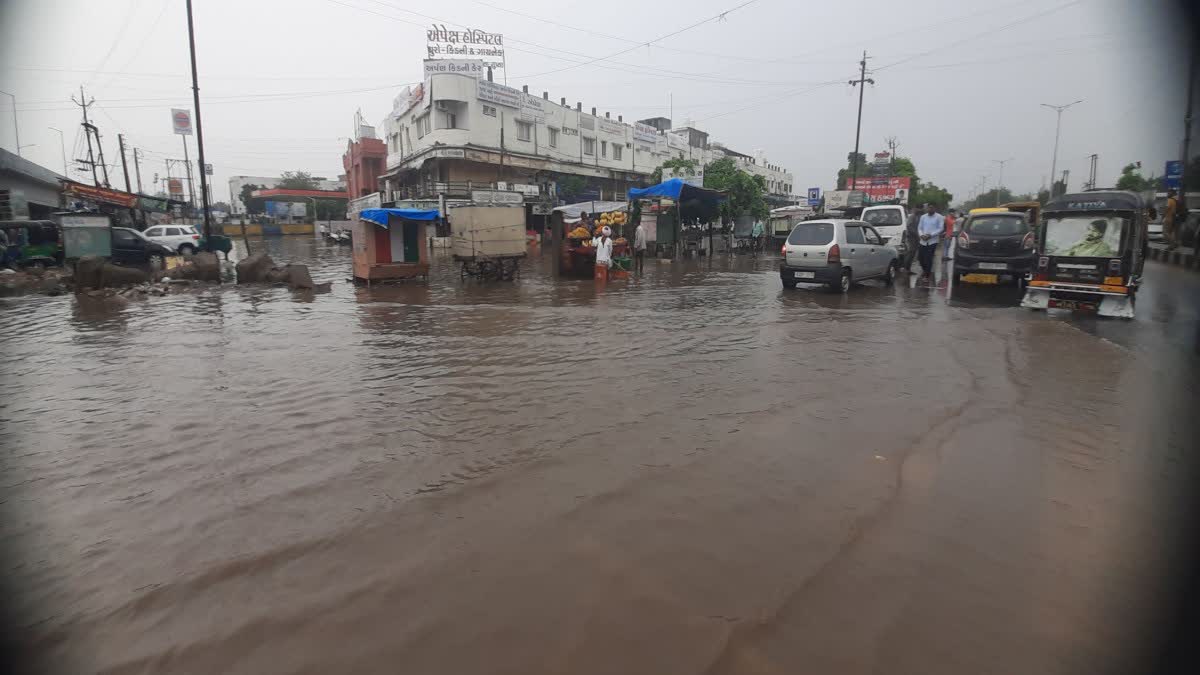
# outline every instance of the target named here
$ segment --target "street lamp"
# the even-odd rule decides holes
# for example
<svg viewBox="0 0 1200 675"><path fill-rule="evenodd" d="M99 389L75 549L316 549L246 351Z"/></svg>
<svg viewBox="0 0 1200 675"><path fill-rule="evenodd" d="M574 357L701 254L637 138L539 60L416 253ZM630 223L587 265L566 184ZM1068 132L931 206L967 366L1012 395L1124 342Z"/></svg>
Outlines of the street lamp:
<svg viewBox="0 0 1200 675"><path fill-rule="evenodd" d="M53 127L47 127L51 130L57 132L60 136L60 148L62 156L63 172L64 177L69 177L65 153L65 146L64 135L61 129Z"/></svg>
<svg viewBox="0 0 1200 675"><path fill-rule="evenodd" d="M1055 177L1057 156L1061 123L1061 118L1063 111L1076 104L1083 102L1083 100L1077 100L1068 104L1062 105L1054 105L1042 103L1040 105L1056 111L1057 115L1055 140L1052 158L1052 165L1050 177L1051 181L1050 197L1054 197L1056 179Z"/></svg>
<svg viewBox="0 0 1200 675"><path fill-rule="evenodd" d="M1010 158L1002 160L992 160L993 163L999 164L998 179L997 178L996 198L995 204L998 208L1000 204L1000 192L1003 188L1003 175L1004 165L1015 158Z"/></svg>
<svg viewBox="0 0 1200 675"><path fill-rule="evenodd" d="M14 129L17 152L18 156L21 156L21 145L19 139L19 127L17 117L17 109L14 95L6 91L0 90L0 94L8 95L12 101Z"/></svg>

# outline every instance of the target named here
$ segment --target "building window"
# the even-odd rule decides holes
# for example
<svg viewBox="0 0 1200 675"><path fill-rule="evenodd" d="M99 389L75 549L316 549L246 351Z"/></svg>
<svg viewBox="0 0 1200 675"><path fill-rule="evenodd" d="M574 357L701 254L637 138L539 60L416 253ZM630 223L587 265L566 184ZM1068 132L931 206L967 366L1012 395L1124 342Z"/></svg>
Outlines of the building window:
<svg viewBox="0 0 1200 675"><path fill-rule="evenodd" d="M614 143L613 148L613 159L618 161L622 159L622 154L623 148L619 145Z"/></svg>
<svg viewBox="0 0 1200 675"><path fill-rule="evenodd" d="M608 145L607 141L600 141L601 149L601 156L607 159L607 149Z"/></svg>
<svg viewBox="0 0 1200 675"><path fill-rule="evenodd" d="M422 138L426 134L430 133L430 118L429 114L426 114L416 119L417 133L418 131L418 138Z"/></svg>
<svg viewBox="0 0 1200 675"><path fill-rule="evenodd" d="M549 146L553 148L558 148L558 141L559 131L554 128L548 128Z"/></svg>
<svg viewBox="0 0 1200 675"><path fill-rule="evenodd" d="M583 140L583 154L588 155L595 155L595 140L590 138L585 137Z"/></svg>
<svg viewBox="0 0 1200 675"><path fill-rule="evenodd" d="M517 121L516 123L518 140L525 141L530 141L532 136L532 123Z"/></svg>
<svg viewBox="0 0 1200 675"><path fill-rule="evenodd" d="M494 106L484 105L482 106L483 114L486 116L497 117L497 110Z"/></svg>
<svg viewBox="0 0 1200 675"><path fill-rule="evenodd" d="M445 128L450 129L456 129L456 114L447 112L446 115L446 119Z"/></svg>

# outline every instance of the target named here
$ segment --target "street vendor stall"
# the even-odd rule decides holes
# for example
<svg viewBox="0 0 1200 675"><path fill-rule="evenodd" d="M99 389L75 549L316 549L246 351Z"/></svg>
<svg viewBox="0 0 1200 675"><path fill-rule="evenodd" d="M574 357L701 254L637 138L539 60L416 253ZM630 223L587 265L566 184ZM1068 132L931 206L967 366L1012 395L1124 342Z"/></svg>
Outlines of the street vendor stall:
<svg viewBox="0 0 1200 675"><path fill-rule="evenodd" d="M726 198L724 192L698 187L687 183L682 179L674 178L647 188L631 188L628 193L629 199L643 202L642 212L657 212L657 228L654 239L657 243L657 255L678 256L682 245L682 224L686 222L716 222L719 218L718 204Z"/></svg>
<svg viewBox="0 0 1200 675"><path fill-rule="evenodd" d="M426 227L428 223L437 221L440 213L436 210L378 208L362 210L352 228L353 272L355 281L365 281L369 286L372 281L421 277L428 278L429 264L427 247L422 245L426 240Z"/></svg>
<svg viewBox="0 0 1200 675"><path fill-rule="evenodd" d="M563 227L566 231L562 239L559 255L559 274L581 277L592 277L595 270L596 252L592 240L600 234L604 226L609 226L613 233L613 260L627 257L629 248L628 235L624 230L630 221L626 211L628 202L612 202L591 201L557 207L553 219L557 226L560 219ZM582 219L582 213L589 213L590 229Z"/></svg>
<svg viewBox="0 0 1200 675"><path fill-rule="evenodd" d="M473 199L470 204L456 205L449 208L449 219L453 258L460 263L460 274L463 279L469 276L480 279L511 280L519 274L519 260L526 255L525 212L523 204L480 203Z"/></svg>

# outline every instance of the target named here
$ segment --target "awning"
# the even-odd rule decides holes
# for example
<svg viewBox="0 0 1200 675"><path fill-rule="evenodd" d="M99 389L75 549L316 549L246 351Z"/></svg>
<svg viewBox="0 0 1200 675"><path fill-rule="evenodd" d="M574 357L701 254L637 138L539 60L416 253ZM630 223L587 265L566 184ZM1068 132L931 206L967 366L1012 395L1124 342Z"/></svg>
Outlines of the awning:
<svg viewBox="0 0 1200 675"><path fill-rule="evenodd" d="M630 199L645 199L668 198L678 201L690 199L696 199L704 201L718 202L726 198L722 192L694 186L688 184L679 178L672 178L657 185L646 188L630 188L628 194Z"/></svg>
<svg viewBox="0 0 1200 675"><path fill-rule="evenodd" d="M614 211L625 211L630 203L622 201L601 201L597 200L581 202L555 207L553 211L561 212L565 223L574 223L580 221L582 213L586 212L590 214L604 213Z"/></svg>
<svg viewBox="0 0 1200 675"><path fill-rule="evenodd" d="M416 221L436 221L439 216L438 210L407 209L401 208L376 208L359 211L359 219L364 220L387 228L391 218L398 218Z"/></svg>

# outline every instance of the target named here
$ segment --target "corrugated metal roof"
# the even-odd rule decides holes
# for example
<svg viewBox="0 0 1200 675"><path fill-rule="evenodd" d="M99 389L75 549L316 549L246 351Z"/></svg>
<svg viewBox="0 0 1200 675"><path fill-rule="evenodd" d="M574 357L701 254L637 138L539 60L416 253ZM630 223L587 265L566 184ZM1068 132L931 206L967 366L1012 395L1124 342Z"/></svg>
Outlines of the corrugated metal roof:
<svg viewBox="0 0 1200 675"><path fill-rule="evenodd" d="M23 158L12 152L0 148L0 171L16 173L46 184L57 187L64 177L55 172Z"/></svg>

